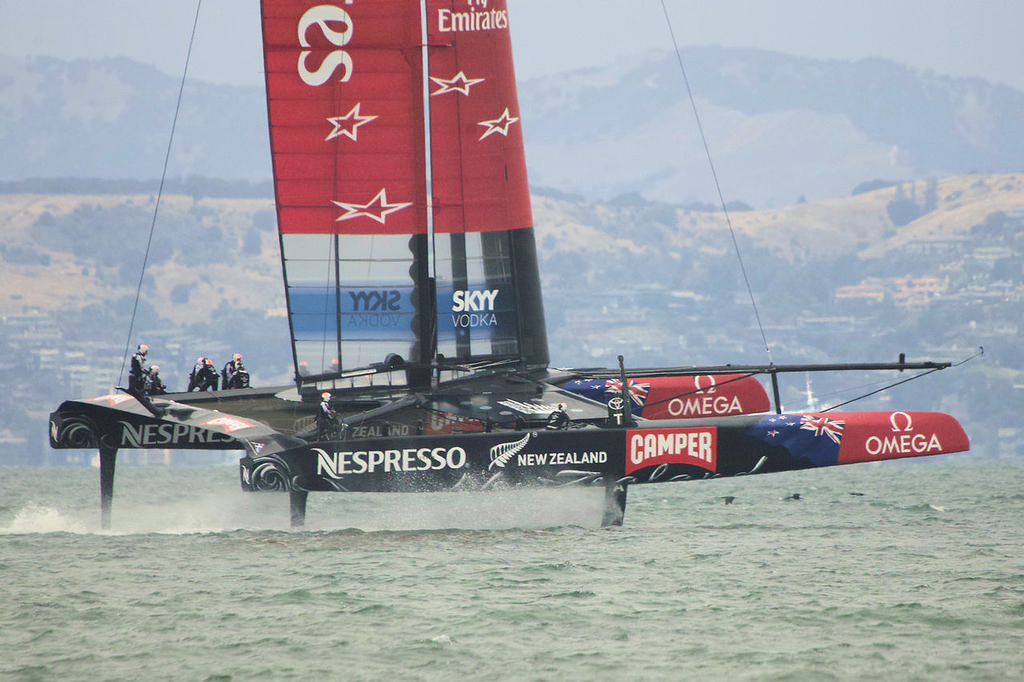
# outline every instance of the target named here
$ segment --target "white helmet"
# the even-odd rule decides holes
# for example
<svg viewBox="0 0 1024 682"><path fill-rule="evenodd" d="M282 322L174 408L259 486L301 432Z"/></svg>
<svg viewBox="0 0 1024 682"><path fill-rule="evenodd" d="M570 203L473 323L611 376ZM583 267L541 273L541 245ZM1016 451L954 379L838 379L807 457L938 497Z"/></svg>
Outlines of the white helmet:
<svg viewBox="0 0 1024 682"><path fill-rule="evenodd" d="M331 393L327 392L323 392L321 395L322 400L329 400L331 397Z"/></svg>

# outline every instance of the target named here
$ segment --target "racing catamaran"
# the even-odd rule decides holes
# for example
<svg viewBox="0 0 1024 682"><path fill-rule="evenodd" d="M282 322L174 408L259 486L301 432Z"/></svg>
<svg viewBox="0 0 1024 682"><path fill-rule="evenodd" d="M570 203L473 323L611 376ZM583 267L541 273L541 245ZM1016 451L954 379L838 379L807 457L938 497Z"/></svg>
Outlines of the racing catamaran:
<svg viewBox="0 0 1024 682"><path fill-rule="evenodd" d="M917 411L781 413L777 378L785 372L855 369L940 369L948 362L796 366L781 365L654 369L614 369L566 370L549 368L549 355L505 0L262 0L262 13L267 96L279 234L295 370L295 386L149 397L134 391L62 403L49 419L53 447L100 449L102 524L109 527L118 448L241 449L240 478L244 490L289 492L292 525L303 525L309 491L421 492L539 486L598 486L605 494L604 526L621 524L630 485L750 474L963 451L970 447L963 429L951 415ZM322 401L337 415L336 430L314 424ZM767 377L775 400L770 400L759 376Z"/></svg>

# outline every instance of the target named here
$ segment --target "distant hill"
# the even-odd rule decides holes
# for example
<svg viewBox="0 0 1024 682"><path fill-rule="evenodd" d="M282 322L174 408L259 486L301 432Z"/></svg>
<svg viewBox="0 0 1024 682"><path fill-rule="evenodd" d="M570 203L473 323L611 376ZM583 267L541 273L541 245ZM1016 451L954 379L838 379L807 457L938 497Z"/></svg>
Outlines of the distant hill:
<svg viewBox="0 0 1024 682"><path fill-rule="evenodd" d="M0 165L0 180L79 177L117 179L149 179L161 176L176 105L179 80L127 58L67 61L40 57L23 59L0 58L0 148L5 150ZM266 102L262 89L254 87L236 88L191 81L185 87L171 158L170 176L180 177L194 174L223 179L265 180L271 178Z"/></svg>
<svg viewBox="0 0 1024 682"><path fill-rule="evenodd" d="M87 195L0 194L0 271L4 272L0 301L0 347L6 360L0 367L0 434L9 433L11 461L50 461L44 440L46 413L68 396L100 396L115 384L127 344L147 342L166 382L179 389L197 354L222 359L242 350L259 386L288 383L292 369L272 199L164 196L158 216L137 307L135 296L153 217L153 195L112 193L116 183L99 183L106 193ZM1003 426L1012 423L1024 384L1024 190L1024 173L951 177L914 183L868 183L855 196L729 214L768 341L779 363L893 360L902 351L911 359L962 360L984 344L987 359L896 391L892 398L908 408L945 410L965 419L974 444L1001 454L1016 452L1018 439ZM532 196L552 366L613 366L621 353L630 367L765 362L764 346L724 214L628 196L597 204L552 192ZM848 386L815 377L814 395L831 402L852 397ZM800 377L784 386L783 401L798 410L807 396ZM867 392L877 378L854 377L854 391ZM884 395L858 407L885 410Z"/></svg>
<svg viewBox="0 0 1024 682"><path fill-rule="evenodd" d="M685 49L682 54L726 198L759 207L784 206L805 198L845 197L857 184L877 178L906 180L974 173L1000 173L1024 171L1024 93L977 79L954 79L918 72L885 60L819 61L754 50L697 47ZM521 82L520 97L531 185L576 194L589 200L609 200L629 193L676 204L718 201L675 55L652 53L605 68L580 71ZM128 59L65 62L46 58L0 60L0 181L74 177L147 180L160 176L177 96L178 80ZM271 175L264 94L260 87L234 88L188 81L169 165L169 177L196 175L225 180L266 181Z"/></svg>
<svg viewBox="0 0 1024 682"><path fill-rule="evenodd" d="M0 304L0 312L18 312L27 306L48 310L79 310L97 302L135 296L155 207L153 195L0 195L0 223L6 236L0 250L5 276L4 296ZM201 199L172 194L163 198L150 250L143 291L146 300L164 320L172 324L209 323L219 306L267 313L285 308L274 212L272 199Z"/></svg>
<svg viewBox="0 0 1024 682"><path fill-rule="evenodd" d="M951 177L927 182L900 183L848 197L795 204L782 208L731 212L727 217L746 249L798 267L824 260L899 261L907 254L957 243L969 245L978 228L995 214L1024 219L1024 173ZM12 313L32 305L46 310L79 309L94 301L134 295L153 214L154 196L110 193L89 195L0 194L0 221L5 237L0 253L6 280L0 313ZM198 198L174 194L163 198L144 282L144 296L166 321L179 324L208 321L218 305L278 314L284 309L273 200L256 198ZM532 198L544 276L568 287L601 277L607 266L625 257L678 264L672 277L633 279L630 284L670 288L684 279L693 261L714 257L734 258L725 213L698 210L636 197L609 203L584 202L564 196L538 194ZM562 271L557 264L566 259L589 261L588 267ZM112 192L117 183L103 183Z"/></svg>
<svg viewBox="0 0 1024 682"><path fill-rule="evenodd" d="M820 198L846 195L860 182L874 178L913 179L965 174L1024 171L1024 93L978 79L956 79L912 70L887 60L873 59L852 62L815 60L758 50L693 46L680 52L726 198L763 206L790 204L802 196ZM607 199L635 191L648 198L682 203L716 197L704 149L676 55L656 52L611 67L576 72L523 82L520 89L532 183Z"/></svg>

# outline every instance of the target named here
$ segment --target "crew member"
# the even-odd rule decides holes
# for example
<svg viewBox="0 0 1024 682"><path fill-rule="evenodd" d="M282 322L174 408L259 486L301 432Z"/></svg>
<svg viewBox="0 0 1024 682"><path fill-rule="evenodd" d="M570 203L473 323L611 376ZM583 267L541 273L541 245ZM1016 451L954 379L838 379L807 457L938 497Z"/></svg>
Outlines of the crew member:
<svg viewBox="0 0 1024 682"><path fill-rule="evenodd" d="M153 363L148 369L146 380L146 395L162 395L167 393L166 387L163 383L159 376L159 366Z"/></svg>
<svg viewBox="0 0 1024 682"><path fill-rule="evenodd" d="M552 430L559 430L566 429L570 420L566 411L567 403L560 402L556 410L550 414L545 425L545 429Z"/></svg>
<svg viewBox="0 0 1024 682"><path fill-rule="evenodd" d="M317 432L317 440L322 441L327 440L336 433L337 428L336 411L331 407L330 402L331 395L328 391L321 394L321 402L316 416Z"/></svg>
<svg viewBox="0 0 1024 682"><path fill-rule="evenodd" d="M139 395L145 395L147 386L145 362L148 351L148 346L144 344L139 344L136 353L132 356L129 377L129 392Z"/></svg>
<svg viewBox="0 0 1024 682"><path fill-rule="evenodd" d="M221 373L222 375L223 389L242 388L238 383L239 374L245 369L242 362L242 354L237 352L233 354L232 360L226 363Z"/></svg>
<svg viewBox="0 0 1024 682"><path fill-rule="evenodd" d="M202 382L202 378L206 365L206 357L200 356L189 374L189 380L187 392L191 392L194 390L205 390L199 386Z"/></svg>
<svg viewBox="0 0 1024 682"><path fill-rule="evenodd" d="M204 366L201 372L200 390L204 391L208 388L213 391L218 391L219 376L214 366L212 358L205 358Z"/></svg>

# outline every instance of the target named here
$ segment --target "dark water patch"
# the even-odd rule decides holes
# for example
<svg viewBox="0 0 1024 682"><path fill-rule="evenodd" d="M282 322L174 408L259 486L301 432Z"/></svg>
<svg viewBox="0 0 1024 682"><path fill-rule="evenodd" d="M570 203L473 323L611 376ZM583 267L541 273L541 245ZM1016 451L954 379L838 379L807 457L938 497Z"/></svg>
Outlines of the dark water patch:
<svg viewBox="0 0 1024 682"><path fill-rule="evenodd" d="M352 608L351 607L350 612L356 614L363 614L361 615L369 614L386 613L394 610L392 606L379 603L374 603Z"/></svg>
<svg viewBox="0 0 1024 682"><path fill-rule="evenodd" d="M300 588L267 595L266 600L268 605L281 604L301 604L308 603L316 598L310 590Z"/></svg>
<svg viewBox="0 0 1024 682"><path fill-rule="evenodd" d="M573 591L547 594L542 597L544 599L569 599L573 600L580 599L589 599L597 596L596 592L585 590L575 590Z"/></svg>
<svg viewBox="0 0 1024 682"><path fill-rule="evenodd" d="M56 672L51 666L43 665L24 665L4 670L0 670L18 682L49 682L56 678Z"/></svg>

